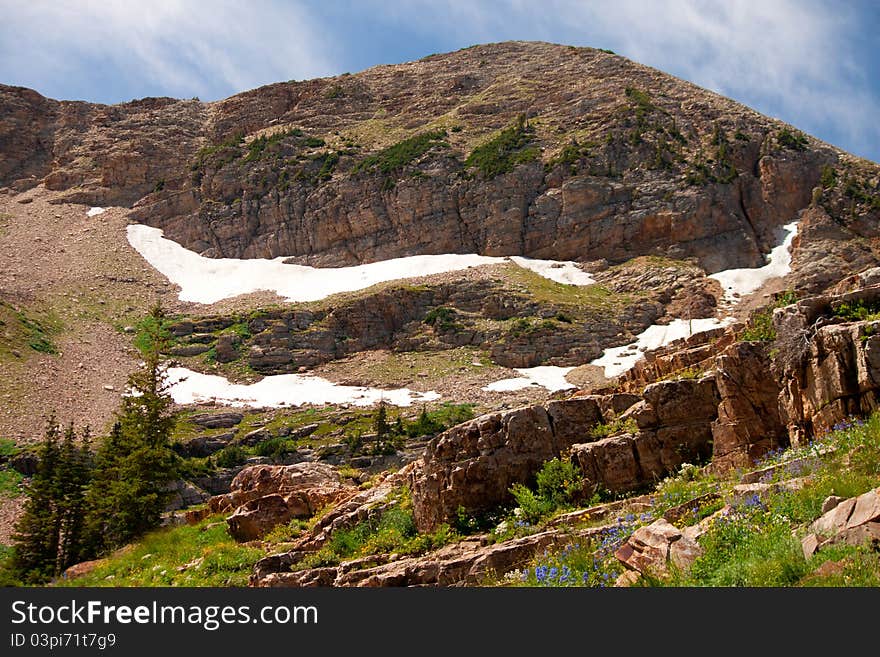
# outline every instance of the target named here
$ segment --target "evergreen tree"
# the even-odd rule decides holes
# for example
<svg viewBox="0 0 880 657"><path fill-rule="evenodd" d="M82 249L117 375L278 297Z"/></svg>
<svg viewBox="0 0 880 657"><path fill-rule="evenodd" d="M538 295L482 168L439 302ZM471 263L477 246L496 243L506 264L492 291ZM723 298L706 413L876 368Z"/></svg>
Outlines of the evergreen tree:
<svg viewBox="0 0 880 657"><path fill-rule="evenodd" d="M53 413L48 420L44 438L38 451L38 464L37 469L26 489L26 500L22 514L16 523L13 538L14 553L13 564L25 583L38 583L49 579L55 572L58 547L58 537L55 531L56 474L58 469L60 453L58 442L60 429Z"/></svg>
<svg viewBox="0 0 880 657"><path fill-rule="evenodd" d="M60 533L56 571L57 575L71 565L90 557L84 541L85 494L92 475L91 433L88 425L84 428L78 444L72 422L66 430L60 449L60 459L61 467L58 472L58 493L62 512L59 523Z"/></svg>
<svg viewBox="0 0 880 657"><path fill-rule="evenodd" d="M142 324L142 338L140 346L144 360L143 366L128 378L128 393L124 396L111 433L98 450L95 459L95 475L87 495L87 524L91 547L99 552L120 546L158 526L164 509L171 496L169 486L176 477L178 457L171 448L171 435L175 421L172 398L168 395L166 367L161 360L161 353L167 346L167 336L163 327L164 313L156 305L147 321Z"/></svg>
<svg viewBox="0 0 880 657"><path fill-rule="evenodd" d="M39 452L39 465L26 491L27 498L23 514L15 525L13 566L25 583L38 583L58 575L71 565L85 558L82 530L85 490L91 475L91 457L89 449L89 427L83 429L83 442L79 444L72 424L67 428L59 444L60 428L53 414L47 422L47 428Z"/></svg>

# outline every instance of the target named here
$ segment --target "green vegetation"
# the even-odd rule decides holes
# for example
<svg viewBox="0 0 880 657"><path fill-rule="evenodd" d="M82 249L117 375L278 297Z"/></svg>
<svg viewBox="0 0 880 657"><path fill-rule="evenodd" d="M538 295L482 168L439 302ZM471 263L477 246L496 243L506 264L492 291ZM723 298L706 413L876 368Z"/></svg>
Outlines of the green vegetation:
<svg viewBox="0 0 880 657"><path fill-rule="evenodd" d="M804 134L798 131L792 131L787 128L783 128L778 132L776 136L778 144L782 147L798 151L805 151L808 144L808 141Z"/></svg>
<svg viewBox="0 0 880 657"><path fill-rule="evenodd" d="M39 319L21 309L17 308L6 302L0 301L0 358L17 350L21 356L21 350L30 350L35 352L53 355L57 353L57 348L52 339L53 334L58 332L60 324L51 314L47 314L44 319Z"/></svg>
<svg viewBox="0 0 880 657"><path fill-rule="evenodd" d="M853 177L848 176L845 178L843 191L845 195L855 203L863 204L874 210L880 209L880 188L876 187L872 188L865 180L858 179Z"/></svg>
<svg viewBox="0 0 880 657"><path fill-rule="evenodd" d="M534 137L534 128L530 126L526 119L525 115L520 115L515 124L503 130L499 134L476 147L465 160L465 167L476 167L485 178L493 178L499 175L512 171L515 166L537 160L540 156L540 152L536 146L530 145Z"/></svg>
<svg viewBox="0 0 880 657"><path fill-rule="evenodd" d="M10 559L10 569L25 583L36 584L58 575L69 566L82 560L89 554L84 521L86 487L89 483L91 470L90 435L87 427L82 433L82 440L78 441L72 425L63 434L53 415L48 421L44 438L39 450L39 465L26 490L27 496L23 513L15 524L14 547Z"/></svg>
<svg viewBox="0 0 880 657"><path fill-rule="evenodd" d="M733 486L739 482L739 471L724 479L690 464L683 464L677 474L660 482L651 496L650 508L638 514L623 512L591 539L572 539L570 543L536 556L526 568L509 573L498 583L517 586L610 586L623 569L613 554L635 530L674 509L671 522L682 528L715 514L699 542L702 553L686 573L672 567L668 575L641 576L637 586L877 586L880 581L880 554L868 543L860 545L829 544L805 560L800 541L808 531L808 526L822 514L823 501L830 495L851 498L876 488L880 479L880 412L866 420L843 421L812 443L795 448L775 450L754 466L757 470L775 466L760 478L768 484L804 477L800 486L782 486L744 497L729 498ZM732 504L722 510L725 500Z"/></svg>
<svg viewBox="0 0 880 657"><path fill-rule="evenodd" d="M515 517L533 525L557 510L570 507L576 501L582 498L584 493L583 475L579 467L570 461L554 458L544 463L541 469L536 476L536 487L534 491L522 484L514 484L509 491L519 507L520 513L514 512Z"/></svg>
<svg viewBox="0 0 880 657"><path fill-rule="evenodd" d="M370 518L362 521L350 528L337 530L333 532L327 545L317 552L310 555L297 565L297 569L334 565L343 560L369 556L395 553L402 555L420 554L439 547L460 538L446 523L430 534L419 534L416 528L412 513L412 504L408 489L405 488L399 492L395 505Z"/></svg>
<svg viewBox="0 0 880 657"><path fill-rule="evenodd" d="M505 266L504 276L507 281L521 290L537 303L556 307L570 317L578 317L585 313L602 313L613 312L621 306L631 302L633 297L625 294L618 294L599 284L581 286L555 282L534 272L511 263Z"/></svg>
<svg viewBox="0 0 880 657"><path fill-rule="evenodd" d="M223 516L212 516L195 525L188 525L150 532L132 546L108 555L94 570L74 580L59 580L56 585L67 586L246 586L253 564L264 555L262 550L238 544L229 536Z"/></svg>
<svg viewBox="0 0 880 657"><path fill-rule="evenodd" d="M424 406L416 421L404 423L405 431L409 437L417 437L437 434L453 426L474 418L474 404L457 404L450 402L446 402L429 412Z"/></svg>
<svg viewBox="0 0 880 657"><path fill-rule="evenodd" d="M417 134L394 144L373 155L369 156L357 163L353 169L353 173L364 172L378 172L384 175L386 182L390 181L390 186L394 186L393 176L435 147L448 147L445 130L437 130Z"/></svg>
<svg viewBox="0 0 880 657"><path fill-rule="evenodd" d="M545 166L545 170L549 172L556 167L560 166L568 169L570 173L575 174L578 169L577 165L590 156L592 148L596 146L594 142L588 142L581 144L574 138L570 143L566 144L556 156L552 158Z"/></svg>
<svg viewBox="0 0 880 657"><path fill-rule="evenodd" d="M21 474L10 468L0 468L0 497L15 497L19 494L20 488L19 488L23 478Z"/></svg>
<svg viewBox="0 0 880 657"><path fill-rule="evenodd" d="M833 309L834 316L839 317L847 321L872 321L880 319L880 303L872 301L858 300L854 301L841 303Z"/></svg>
<svg viewBox="0 0 880 657"><path fill-rule="evenodd" d="M445 307L440 307L432 308L426 315L423 321L424 323L434 327L437 331L445 332L457 330L463 328L461 324L456 321L457 314L454 308Z"/></svg>
<svg viewBox="0 0 880 657"><path fill-rule="evenodd" d="M243 162L253 162L261 159L271 152L271 147L282 142L290 137L303 137L303 131L297 128L293 128L268 135L261 135L252 140L247 146L247 152L243 158ZM317 146L324 146L324 141L320 139L309 137L303 143L311 148L313 143Z"/></svg>
<svg viewBox="0 0 880 657"><path fill-rule="evenodd" d="M51 417L40 449L38 470L26 490L25 508L15 527L13 551L6 572L27 583L38 583L58 575L70 565L118 547L158 526L161 512L170 496L169 485L177 475L177 460L169 441L175 418L172 412L160 355L163 346L162 331L164 315L157 305L151 312L151 321L145 330L150 337L143 349L144 365L129 377L128 387L134 394L124 396L113 429L93 456L90 447L90 433L87 426L78 438L71 424L62 436L58 424Z"/></svg>
<svg viewBox="0 0 880 657"><path fill-rule="evenodd" d="M632 102L636 110L636 116L640 119L649 113L656 109L648 93L633 87L625 87L625 96Z"/></svg>
<svg viewBox="0 0 880 657"><path fill-rule="evenodd" d="M827 190L835 187L837 180L837 173L831 165L825 164L822 169L820 180L821 185L823 189Z"/></svg>
<svg viewBox="0 0 880 657"><path fill-rule="evenodd" d="M534 335L542 332L558 330L558 324L551 320L547 319L543 320L535 318L516 317L510 320L507 329L507 337L514 339Z"/></svg>
<svg viewBox="0 0 880 657"><path fill-rule="evenodd" d="M623 420L620 418L616 418L608 423L599 423L590 429L589 435L592 440L599 440L618 433L638 433L638 427L634 418L630 418Z"/></svg>
<svg viewBox="0 0 880 657"><path fill-rule="evenodd" d="M746 327L739 335L739 339L746 342L757 341L764 341L771 342L775 340L777 336L775 328L773 324L773 312L776 308L780 308L791 304L797 301L796 294L790 290L782 294L771 304L764 308L752 313Z"/></svg>
<svg viewBox="0 0 880 657"><path fill-rule="evenodd" d="M86 496L87 508L86 519L95 551L100 553L120 546L158 526L161 512L172 495L167 486L177 477L178 458L171 448L171 437L176 418L172 410L173 401L167 393L168 385L160 354L168 350L163 329L164 313L158 305L151 310L147 341L143 346L144 365L128 378L128 387L140 394L124 396L111 433L100 446L95 456L94 476Z"/></svg>
<svg viewBox="0 0 880 657"><path fill-rule="evenodd" d="M241 154L241 146L244 141L244 135L241 133L235 133L225 140L216 144L203 147L197 152L193 163L190 168L194 171L197 171L209 163L213 166L220 167L237 159Z"/></svg>

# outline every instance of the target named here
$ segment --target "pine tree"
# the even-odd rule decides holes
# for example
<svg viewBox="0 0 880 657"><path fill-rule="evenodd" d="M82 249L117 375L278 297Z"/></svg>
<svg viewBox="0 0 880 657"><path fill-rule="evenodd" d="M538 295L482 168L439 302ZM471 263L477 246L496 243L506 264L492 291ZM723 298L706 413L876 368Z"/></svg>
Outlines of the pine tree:
<svg viewBox="0 0 880 657"><path fill-rule="evenodd" d="M162 323L164 315L159 306L152 309L150 319L143 324L144 338L140 345L144 360L143 366L128 378L128 394L124 397L111 433L98 450L95 460L95 475L87 495L88 516L87 521L90 545L99 552L120 546L158 526L162 512L171 496L169 486L176 477L178 458L171 448L171 434L176 420L172 408L173 402L168 393L166 368L160 356L167 345Z"/></svg>
<svg viewBox="0 0 880 657"><path fill-rule="evenodd" d="M28 488L24 511L17 524L14 538L13 566L26 583L38 583L58 575L71 565L83 559L87 553L84 548L82 532L85 493L91 474L91 461L88 426L83 431L83 441L79 444L72 424L68 426L59 445L60 428L53 414L48 421L44 439L39 451L39 464Z"/></svg>
<svg viewBox="0 0 880 657"><path fill-rule="evenodd" d="M58 442L60 429L53 413L48 420L43 440L38 451L38 464L37 469L26 489L26 500L22 514L16 523L13 538L14 553L13 564L25 583L38 583L49 579L55 572L58 549L58 536L55 532L56 502L56 475L59 463L60 452Z"/></svg>

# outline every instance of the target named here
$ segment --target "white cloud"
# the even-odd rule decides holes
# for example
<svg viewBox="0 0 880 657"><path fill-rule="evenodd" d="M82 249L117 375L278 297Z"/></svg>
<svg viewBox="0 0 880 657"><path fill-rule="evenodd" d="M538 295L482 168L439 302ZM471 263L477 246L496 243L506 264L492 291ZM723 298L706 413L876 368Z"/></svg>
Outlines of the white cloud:
<svg viewBox="0 0 880 657"><path fill-rule="evenodd" d="M5 61L4 68L23 80L33 70L35 78L100 77L107 71L127 79L130 87L161 88L169 95L215 97L290 78L301 79L331 74L338 68L311 16L301 5L260 0L255 2L176 0L152 0L148 3L119 0L75 0L64 2L38 0L5 7L0 53ZM108 86L121 81L104 80Z"/></svg>

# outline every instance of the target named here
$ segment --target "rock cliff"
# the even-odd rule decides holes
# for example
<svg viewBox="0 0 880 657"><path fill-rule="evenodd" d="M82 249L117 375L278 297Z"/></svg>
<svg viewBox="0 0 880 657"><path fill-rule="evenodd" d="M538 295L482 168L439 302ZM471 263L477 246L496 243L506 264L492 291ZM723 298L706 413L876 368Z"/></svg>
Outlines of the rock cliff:
<svg viewBox="0 0 880 657"><path fill-rule="evenodd" d="M811 246L799 261L811 286L827 285L852 257L873 262L875 247L852 239L877 237L877 169L730 100L605 51L540 43L511 42L474 47L401 65L376 67L353 75L270 85L213 103L151 98L113 106L51 101L30 90L0 86L0 146L6 156L0 168L0 184L24 189L41 182L78 202L135 206L135 219L164 228L169 237L205 255L232 257L292 256L312 264L338 266L420 253L468 252L588 261L604 258L616 263L643 254L696 259L707 271L759 265L776 239L775 229L812 207L803 231Z"/></svg>

